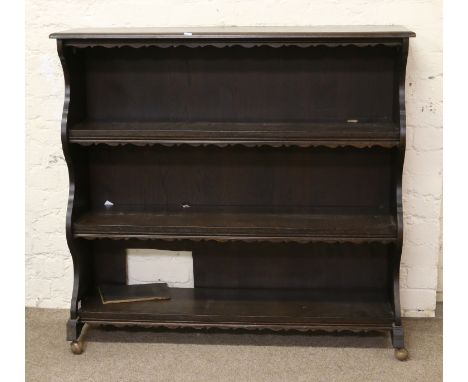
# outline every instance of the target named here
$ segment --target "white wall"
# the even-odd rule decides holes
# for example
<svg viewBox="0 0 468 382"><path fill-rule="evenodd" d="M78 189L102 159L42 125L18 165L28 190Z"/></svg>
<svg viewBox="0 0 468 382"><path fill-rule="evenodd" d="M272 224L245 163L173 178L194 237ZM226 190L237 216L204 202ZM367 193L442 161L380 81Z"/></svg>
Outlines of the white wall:
<svg viewBox="0 0 468 382"><path fill-rule="evenodd" d="M57 55L54 41L48 39L49 33L74 27L135 26L270 25L369 24L394 24L403 25L417 32L417 37L411 40L407 76L407 151L404 176L405 235L401 282L402 307L406 316L430 316L434 314L441 246L442 146L442 6L439 0L325 0L309 1L259 0L255 1L233 0L204 1L182 0L163 1L151 0L138 1L124 0L28 0L27 5L26 95L27 109L27 155L26 162L27 188L26 305L31 306L68 308L72 286L72 265L65 239L64 227L68 190L67 170L61 150L60 126L64 89L61 67Z"/></svg>

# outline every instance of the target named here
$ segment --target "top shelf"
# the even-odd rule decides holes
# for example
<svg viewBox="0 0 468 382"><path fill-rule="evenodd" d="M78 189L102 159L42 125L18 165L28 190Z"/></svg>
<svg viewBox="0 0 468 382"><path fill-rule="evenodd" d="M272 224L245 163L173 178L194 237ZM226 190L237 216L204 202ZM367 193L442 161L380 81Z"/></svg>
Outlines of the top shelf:
<svg viewBox="0 0 468 382"><path fill-rule="evenodd" d="M203 145L216 145L221 147L231 145L258 146L298 146L303 147L322 146L329 147L352 146L361 148L374 146L389 147L398 146L400 138L398 124L386 122L376 123L357 123L353 122L333 123L292 122L288 123L255 123L233 122L83 122L71 127L69 131L69 142L83 145L102 144L116 145L123 144L148 145L154 144L173 145L187 144L196 146Z"/></svg>
<svg viewBox="0 0 468 382"><path fill-rule="evenodd" d="M73 29L51 34L49 38L60 39L229 39L238 38L242 39L257 38L397 38L414 37L415 33L402 26L390 25L352 25L348 26L334 25L322 26L303 26L283 27L273 26L239 27L226 26L222 27L187 27L165 28L93 28Z"/></svg>

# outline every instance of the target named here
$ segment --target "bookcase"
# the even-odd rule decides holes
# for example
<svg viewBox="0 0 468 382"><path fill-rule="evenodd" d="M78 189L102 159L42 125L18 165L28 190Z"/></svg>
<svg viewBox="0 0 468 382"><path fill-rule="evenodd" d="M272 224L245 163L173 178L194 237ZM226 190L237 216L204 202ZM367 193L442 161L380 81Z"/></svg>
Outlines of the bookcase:
<svg viewBox="0 0 468 382"><path fill-rule="evenodd" d="M398 26L315 27L87 29L54 33L65 77L65 99L61 130L63 149L69 172L70 187L66 223L66 235L74 266L74 281L67 335L74 353L82 353L81 331L84 324L206 329L211 328L234 329L356 331L390 331L397 359L407 359L400 314L399 273L403 233L401 182L405 148L405 71L409 39L416 34ZM126 284L126 251L129 247L192 251L195 288L170 288L171 300L102 305L97 289L100 283Z"/></svg>

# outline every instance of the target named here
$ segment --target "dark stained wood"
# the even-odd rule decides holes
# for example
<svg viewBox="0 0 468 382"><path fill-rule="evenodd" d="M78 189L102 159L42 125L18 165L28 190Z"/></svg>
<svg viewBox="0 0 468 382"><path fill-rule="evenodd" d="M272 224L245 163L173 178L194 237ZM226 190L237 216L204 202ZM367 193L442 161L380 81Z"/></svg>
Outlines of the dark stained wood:
<svg viewBox="0 0 468 382"><path fill-rule="evenodd" d="M89 244L74 240L72 230L72 224L75 214L81 213L84 207L88 202L87 198L88 178L84 167L73 165L82 159L82 151L78 147L70 147L68 137L69 125L75 123L83 113L83 97L78 97L74 107L70 109L71 86L78 91L78 94L83 94L83 87L81 63L71 59L71 52L63 47L63 42L59 40L57 44L57 49L64 73L65 91L63 112L61 122L61 137L62 147L69 174L69 193L65 224L65 231L67 243L72 257L74 272L74 278L70 310L70 321L67 327L67 338L71 340L76 339L79 335L83 326L81 323L77 322L79 301L84 296L91 290L92 282L92 275L90 271L80 272L80 269L92 269L92 259L87 255Z"/></svg>
<svg viewBox="0 0 468 382"><path fill-rule="evenodd" d="M114 241L107 242L100 240L92 243L88 243L89 247L86 256L92 259L92 265L94 285L107 284L125 284L127 281L127 267L126 248L119 243Z"/></svg>
<svg viewBox="0 0 468 382"><path fill-rule="evenodd" d="M397 155L394 160L395 194L394 198L397 222L398 239L395 246L393 246L394 252L392 268L393 274L393 289L392 302L395 313L395 328L392 333L392 343L395 348L403 348L404 344L404 338L401 320L400 295L400 265L403 243L403 213L402 190L402 179L406 145L406 119L405 96L405 89L406 67L409 45L409 40L405 39L401 45L399 59L397 62L398 81L395 86L399 104L398 113L396 116L399 120L400 130L400 143L397 150Z"/></svg>
<svg viewBox="0 0 468 382"><path fill-rule="evenodd" d="M79 49L69 48L82 63L86 85L84 93L79 96L87 102L81 118L84 123L119 122L182 122L188 125L195 122L256 123L277 123L290 125L309 123L342 124L349 120L356 120L360 123L374 123L383 128L388 124L398 124L395 114L398 104L394 97L395 63L398 58L398 47L377 46L369 48L347 46L337 49L322 47L310 49L293 46L274 48L261 46L257 48L247 49L237 46L222 49L210 46L201 48L180 47L168 49L149 47L137 49L125 46L117 49L100 47Z"/></svg>
<svg viewBox="0 0 468 382"><path fill-rule="evenodd" d="M387 245L379 243L366 243L358 245L343 242L338 245L331 243L272 243L264 242L250 243L236 242L224 243L202 242L197 248L193 249L194 288L274 288L278 289L347 290L351 284L354 290L363 290L386 291L392 278L388 272L391 255ZM333 269L334 278L330 278L330 269Z"/></svg>
<svg viewBox="0 0 468 382"><path fill-rule="evenodd" d="M331 26L306 26L278 27L270 26L248 27L187 27L165 28L91 28L73 29L61 32L53 33L49 37L59 39L144 39L181 38L185 39L192 38L204 38L208 39L219 38L239 38L252 39L259 38L266 39L271 38L286 39L291 37L298 38L363 38L414 37L415 33L401 26L390 25L380 26L365 25L350 26L335 25Z"/></svg>
<svg viewBox="0 0 468 382"><path fill-rule="evenodd" d="M74 283L66 339L77 341L84 323L167 327L325 330L390 330L394 348L405 347L400 311L399 274L403 236L403 219L401 182L405 148L405 69L411 31L399 26L326 26L316 27L85 29L54 33L65 77L65 98L61 129L63 150L71 179L66 221L66 235L74 266ZM97 292L99 283L126 284L126 257L127 248L146 248L193 251L195 288L171 290L171 301L102 305Z"/></svg>
<svg viewBox="0 0 468 382"><path fill-rule="evenodd" d="M246 146L259 146L263 145L276 147L287 146L298 146L302 147L319 146L335 147L340 146L373 147L372 146L392 147L399 146L399 132L398 125L391 123L358 123L354 122L330 123L269 123L215 122L195 122L189 123L175 122L81 122L71 128L69 132L70 142L86 145L99 143L116 144L132 144L143 145L152 144L175 145L179 144L206 145L210 144L222 146L239 144Z"/></svg>
<svg viewBox="0 0 468 382"><path fill-rule="evenodd" d="M137 302L126 304L102 304L98 296L91 296L83 300L80 316L83 321L103 321L123 322L132 321L157 323L163 326L184 326L188 325L214 327L241 327L257 326L267 328L282 327L295 328L308 328L318 325L367 325L387 328L391 326L393 315L390 304L381 293L373 291L350 292L344 291L328 291L270 289L170 288L171 299L166 301Z"/></svg>
<svg viewBox="0 0 468 382"><path fill-rule="evenodd" d="M175 213L129 213L115 212L87 213L80 217L73 226L74 236L91 239L96 238L131 238L175 240L179 239L230 240L255 241L263 240L274 241L300 241L304 242L321 241L341 242L346 241L362 242L366 241L393 242L396 238L396 224L392 215L356 215L278 214L228 213L224 212L200 213L190 211Z"/></svg>
<svg viewBox="0 0 468 382"><path fill-rule="evenodd" d="M84 148L88 156L81 166L88 166L89 182L94 185L89 190L89 210L97 212L109 211L104 205L107 200L113 203L112 212L211 212L290 214L389 214L393 213L390 203L393 197L391 170L395 151L381 148L362 149L346 148L331 149L318 147L312 150L293 147L280 149L268 147L250 148L239 146L224 148L209 146L200 148L187 146L173 147L152 146L138 147L131 145L114 147L100 145Z"/></svg>

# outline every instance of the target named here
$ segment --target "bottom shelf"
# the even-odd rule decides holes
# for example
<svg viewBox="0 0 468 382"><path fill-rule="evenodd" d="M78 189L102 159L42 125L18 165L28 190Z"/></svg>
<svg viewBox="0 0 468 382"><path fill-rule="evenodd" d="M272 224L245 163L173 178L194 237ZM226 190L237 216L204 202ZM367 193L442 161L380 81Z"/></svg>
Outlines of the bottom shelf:
<svg viewBox="0 0 468 382"><path fill-rule="evenodd" d="M90 296L83 299L79 315L81 321L92 323L107 323L137 325L151 325L172 328L178 327L251 328L281 330L293 329L300 330L335 327L349 328L360 327L370 329L388 329L392 327L393 319L393 311L390 303L384 294L373 291L326 291L271 289L225 289L203 288L170 288L171 299L164 301L150 301L103 305L98 295Z"/></svg>

